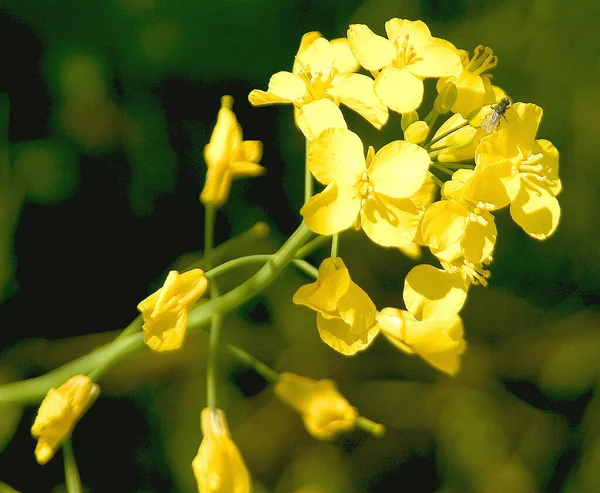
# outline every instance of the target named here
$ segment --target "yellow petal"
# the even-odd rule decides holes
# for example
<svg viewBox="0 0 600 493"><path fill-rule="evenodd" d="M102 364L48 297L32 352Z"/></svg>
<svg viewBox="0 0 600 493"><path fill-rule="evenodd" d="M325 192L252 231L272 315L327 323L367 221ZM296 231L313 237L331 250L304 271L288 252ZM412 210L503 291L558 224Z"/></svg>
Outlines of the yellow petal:
<svg viewBox="0 0 600 493"><path fill-rule="evenodd" d="M360 24L350 24L347 34L347 36L352 52L362 67L368 70L373 71L379 70L392 63L396 55L394 46L389 40L374 33L365 25Z"/></svg>
<svg viewBox="0 0 600 493"><path fill-rule="evenodd" d="M550 141L543 139L535 140L532 150L533 154L542 153L543 157L540 164L544 165L544 177L550 191L556 196L561 192L562 186L559 176L559 154L557 149Z"/></svg>
<svg viewBox="0 0 600 493"><path fill-rule="evenodd" d="M296 122L299 128L307 139L311 141L315 139L325 130L329 128L348 128L340 109L334 102L328 99L320 99L301 106L296 112Z"/></svg>
<svg viewBox="0 0 600 493"><path fill-rule="evenodd" d="M408 44L418 48L432 43L432 37L429 29L425 23L421 21L412 21L398 18L394 18L386 22L385 28L388 38L391 40L397 39L402 40L408 35Z"/></svg>
<svg viewBox="0 0 600 493"><path fill-rule="evenodd" d="M248 98L250 103L254 106L258 106L274 104L300 102L304 100L308 95L306 84L298 75L289 72L281 71L271 76L269 83L267 92L258 90L251 91Z"/></svg>
<svg viewBox="0 0 600 493"><path fill-rule="evenodd" d="M482 216L478 216L479 221L469 221L466 226L463 238L461 242L462 252L466 260L472 263L476 264L488 261L491 257L495 244L497 236L497 231L493 217L489 212Z"/></svg>
<svg viewBox="0 0 600 493"><path fill-rule="evenodd" d="M545 239L554 233L558 225L560 219L561 211L558 201L550 191L544 188L534 185L528 180L522 180L522 186L520 192L510 206L510 212L514 221L521 226L526 233L535 238L541 240Z"/></svg>
<svg viewBox="0 0 600 493"><path fill-rule="evenodd" d="M392 110L401 113L406 113L417 109L422 101L424 89L422 80L415 76L405 68L385 67L377 77L374 84L375 91L378 97Z"/></svg>
<svg viewBox="0 0 600 493"><path fill-rule="evenodd" d="M398 140L388 144L380 149L373 158L368 169L368 174L373 183L375 193L382 194L395 198L406 198L419 190L425 179L430 162L429 155L425 149L410 142Z"/></svg>
<svg viewBox="0 0 600 493"><path fill-rule="evenodd" d="M461 310L466 299L468 284L459 274L451 274L441 269L437 269L432 266L423 264L413 268L406 277L404 286L403 297L407 310L418 320L446 320L452 317Z"/></svg>
<svg viewBox="0 0 600 493"><path fill-rule="evenodd" d="M257 163L261 160L263 153L263 146L261 141L253 141L244 141L241 143L239 156L241 161L248 161L252 162Z"/></svg>
<svg viewBox="0 0 600 493"><path fill-rule="evenodd" d="M296 55L300 55L303 52L317 39L322 37L322 33L315 31L309 32L302 36L299 48ZM297 75L302 69L300 65L296 56L294 59L293 69L292 72Z"/></svg>
<svg viewBox="0 0 600 493"><path fill-rule="evenodd" d="M295 57L301 68L308 70L313 74L319 74L326 77L331 73L332 73L335 59L335 53L329 41L324 38L320 37L312 42L304 51Z"/></svg>
<svg viewBox="0 0 600 493"><path fill-rule="evenodd" d="M366 200L361 212L361 224L362 228L369 238L377 244L388 247L399 247L410 243L415 237L419 222L418 210L410 199L398 199L378 194L375 199Z"/></svg>
<svg viewBox="0 0 600 493"><path fill-rule="evenodd" d="M224 204L228 198L233 177L229 168L222 168L209 168L207 171L205 183L202 191L200 197L201 202L206 205L211 205L218 207Z"/></svg>
<svg viewBox="0 0 600 493"><path fill-rule="evenodd" d="M318 278L315 282L300 287L293 296L293 303L304 305L316 311L335 312L339 301L345 293L349 290L351 283L350 275L341 258L337 257L335 258L327 258L320 264Z"/></svg>
<svg viewBox="0 0 600 493"><path fill-rule="evenodd" d="M348 289L339 299L337 303L337 309L342 319L350 326L349 330L357 336L363 336L372 328L375 323L376 307L364 290L354 282L350 282Z"/></svg>
<svg viewBox="0 0 600 493"><path fill-rule="evenodd" d="M307 226L314 232L319 234L328 235L337 233L351 227L356 219L360 209L360 199L353 188L345 186L340 186L334 181L328 185L324 191L310 198L305 204L300 211Z"/></svg>
<svg viewBox="0 0 600 493"><path fill-rule="evenodd" d="M511 137L517 144L525 156L530 155L536 134L543 114L542 108L534 104L528 103L515 103L506 111L506 117L508 121L506 127Z"/></svg>
<svg viewBox="0 0 600 493"><path fill-rule="evenodd" d="M410 72L419 77L432 77L459 76L462 70L462 64L457 53L445 47L437 45L430 45L419 47L417 51L418 56L416 61L410 63L406 66Z"/></svg>
<svg viewBox="0 0 600 493"><path fill-rule="evenodd" d="M470 215L469 210L462 204L453 200L442 200L432 204L425 212L421 224L421 233L424 243L429 246L432 252L437 255L440 254L442 259L449 262L460 255L460 242L464 234ZM458 247L458 250L454 256L442 253L453 247Z"/></svg>
<svg viewBox="0 0 600 493"><path fill-rule="evenodd" d="M232 178L254 177L259 176L265 173L266 169L258 164L254 162L248 161L237 161L230 164L230 171L232 174Z"/></svg>
<svg viewBox="0 0 600 493"><path fill-rule="evenodd" d="M337 96L339 97L340 102L357 112L376 128L379 129L388 121L388 109L378 97L374 91L373 79L364 75L351 73L343 76L336 77L333 82Z"/></svg>
<svg viewBox="0 0 600 493"><path fill-rule="evenodd" d="M520 180L517 167L509 159L505 159L488 165L480 164L476 166L473 176L469 183L465 188L463 197L474 204L481 202L485 204L492 204L494 209L499 209L508 205L516 196L520 187Z"/></svg>
<svg viewBox="0 0 600 493"><path fill-rule="evenodd" d="M335 180L339 183L354 187L366 169L363 144L360 138L354 133L346 129L332 128L323 131L319 137L311 141L308 150L308 166L311 172L318 181L326 185Z"/></svg>
<svg viewBox="0 0 600 493"><path fill-rule="evenodd" d="M197 454L192 463L192 468L198 484L198 492L203 493L251 493L251 481L249 473L239 450L231 437L225 416L222 410L218 409L204 408L201 414L202 431L204 436L198 450Z"/></svg>
<svg viewBox="0 0 600 493"><path fill-rule="evenodd" d="M334 68L336 69L338 74L346 74L358 71L360 69L360 65L356 59L352 52L347 38L338 38L332 40L330 42L335 54Z"/></svg>
<svg viewBox="0 0 600 493"><path fill-rule="evenodd" d="M357 335L352 332L349 325L345 321L340 318L332 318L328 319L317 313L317 324L319 335L324 342L335 350L342 354L349 356L365 349L372 343L379 331L376 324L365 333Z"/></svg>

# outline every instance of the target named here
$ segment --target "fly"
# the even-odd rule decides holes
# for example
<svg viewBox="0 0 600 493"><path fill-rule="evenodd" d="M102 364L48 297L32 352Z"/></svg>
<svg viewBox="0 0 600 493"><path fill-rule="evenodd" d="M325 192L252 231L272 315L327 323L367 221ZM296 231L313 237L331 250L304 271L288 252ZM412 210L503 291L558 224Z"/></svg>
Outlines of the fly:
<svg viewBox="0 0 600 493"><path fill-rule="evenodd" d="M509 108L511 104L510 100L505 96L497 105L491 106L492 110L493 110L484 117L481 123L481 128L487 132L485 133L490 133L499 127L501 116L506 120L505 111Z"/></svg>

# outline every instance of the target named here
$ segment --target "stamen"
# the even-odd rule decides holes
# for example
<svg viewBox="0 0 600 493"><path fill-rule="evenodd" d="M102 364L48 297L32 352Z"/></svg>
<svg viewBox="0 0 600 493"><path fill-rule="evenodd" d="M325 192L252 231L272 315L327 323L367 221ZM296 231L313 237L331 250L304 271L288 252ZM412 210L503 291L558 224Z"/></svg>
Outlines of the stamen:
<svg viewBox="0 0 600 493"><path fill-rule="evenodd" d="M493 68L497 65L497 57L493 55L493 49L479 45L475 49L472 57L466 66L466 69L476 75L480 75L484 72Z"/></svg>

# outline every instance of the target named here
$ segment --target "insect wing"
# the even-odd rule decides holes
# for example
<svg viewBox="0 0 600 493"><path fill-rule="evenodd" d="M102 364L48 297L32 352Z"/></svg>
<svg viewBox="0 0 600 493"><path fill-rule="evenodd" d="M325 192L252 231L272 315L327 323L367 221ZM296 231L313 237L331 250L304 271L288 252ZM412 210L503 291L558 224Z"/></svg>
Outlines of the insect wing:
<svg viewBox="0 0 600 493"><path fill-rule="evenodd" d="M500 122L501 115L498 111L494 109L483 119L481 123L481 127L486 133L490 133L495 130L498 126Z"/></svg>

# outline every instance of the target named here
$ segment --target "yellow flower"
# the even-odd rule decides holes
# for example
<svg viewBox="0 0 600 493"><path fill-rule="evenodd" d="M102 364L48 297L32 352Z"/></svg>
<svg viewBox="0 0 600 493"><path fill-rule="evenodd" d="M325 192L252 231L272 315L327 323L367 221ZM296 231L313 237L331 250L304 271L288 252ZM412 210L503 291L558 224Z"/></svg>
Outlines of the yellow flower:
<svg viewBox="0 0 600 493"><path fill-rule="evenodd" d="M404 283L403 298L406 308L416 320L443 321L450 319L460 311L465 303L470 282L460 269L450 273L444 269L438 269L430 265L423 264L414 267L407 275Z"/></svg>
<svg viewBox="0 0 600 493"><path fill-rule="evenodd" d="M506 182L507 194L511 197L510 212L513 219L531 236L541 240L550 236L557 228L561 212L557 197L563 187L558 175L558 152L551 142L543 139L534 140L542 117L542 108L536 105L527 103L514 103L506 112L508 122L504 122L501 130L482 139L476 153L476 162L482 166L493 166L499 161L509 159L518 171L512 180Z"/></svg>
<svg viewBox="0 0 600 493"><path fill-rule="evenodd" d="M198 486L199 493L251 493L251 477L239 450L231 437L224 412L220 409L204 408L201 413L201 425L203 436L198 452L192 463L192 467Z"/></svg>
<svg viewBox="0 0 600 493"><path fill-rule="evenodd" d="M375 321L376 307L367 294L351 280L348 270L341 258L326 258L320 266L317 282L302 286L295 293L293 299L294 303L307 306L317 312L317 325L320 337L327 344L337 351L345 355L352 355L359 351L366 349L371 343L379 331L374 327Z"/></svg>
<svg viewBox="0 0 600 493"><path fill-rule="evenodd" d="M409 354L417 354L434 367L453 376L458 372L460 365L460 358L466 347L463 332L462 319L456 314L446 320L418 320L406 311L388 307L381 310L377 316L378 325L381 331L390 342L403 351Z"/></svg>
<svg viewBox="0 0 600 493"><path fill-rule="evenodd" d="M85 375L77 375L72 377L56 389L50 389L40 406L34 423L31 429L32 434L38 441L35 451L36 460L40 465L44 465L51 459L62 442L69 437L77 423L93 403L99 394L101 388Z"/></svg>
<svg viewBox="0 0 600 493"><path fill-rule="evenodd" d="M285 372L280 374L280 380L275 386L275 393L281 400L301 414L305 426L308 432L314 437L321 440L331 439L354 428L359 415L356 409L340 394L334 381L328 379L316 380Z"/></svg>
<svg viewBox="0 0 600 493"><path fill-rule="evenodd" d="M141 313L144 321L143 328L145 342L152 350L161 352L178 349L183 343L187 327L188 311L207 289L208 283L203 271L199 269L194 269L179 275L178 271L170 271L163 286L154 293L139 303L137 308Z"/></svg>
<svg viewBox="0 0 600 493"><path fill-rule="evenodd" d="M243 141L242 130L232 109L233 99L229 96L223 96L216 124L209 143L204 148L204 158L208 167L205 184L200 196L201 203L208 205L221 206L228 198L232 180L236 178L258 176L266 170L258 164L262 156L262 143L258 141Z"/></svg>
<svg viewBox="0 0 600 493"><path fill-rule="evenodd" d="M470 59L467 52L463 50L458 50L461 59L462 69L459 76L453 76L440 78L437 83L437 91L441 93L445 86L452 83L457 89L457 98L451 109L454 113L459 113L466 118L475 110L479 110L482 106L492 104L496 102L494 90L490 80L491 76L485 72L496 66L497 62L497 57L493 55L493 51L490 48L480 45L475 48L473 56Z"/></svg>
<svg viewBox="0 0 600 493"><path fill-rule="evenodd" d="M372 79L364 75L353 73L358 67L345 39L327 41L317 32L311 32L304 35L295 60L292 73L283 71L276 73L271 77L267 91L253 90L249 95L249 102L255 106L290 103L294 105L296 123L307 139L311 140L315 138L326 128L348 128L338 105L342 103L357 112L379 130L388 120L388 109L377 97L374 92Z"/></svg>
<svg viewBox="0 0 600 493"><path fill-rule="evenodd" d="M360 225L366 234L375 242L383 246L402 246L414 240L418 225L419 210L410 197L420 190L425 180L430 161L427 151L415 144L399 140L384 146L376 154L371 146L365 160L363 146L359 136L346 129L327 129L310 144L308 152L308 166L317 180L327 186L324 191L310 198L300 211L308 227L316 233L327 235L335 234L354 225Z"/></svg>
<svg viewBox="0 0 600 493"><path fill-rule="evenodd" d="M388 21L385 26L388 39L375 34L365 25L360 24L350 25L347 36L353 53L360 64L369 71L381 71L376 77L374 86L375 92L388 107L397 112L404 113L417 109L421 103L424 90L423 79L429 77L459 76L462 69L461 61L457 50L447 41L432 37L428 27L421 21L411 21L395 18Z"/></svg>
<svg viewBox="0 0 600 493"><path fill-rule="evenodd" d="M437 160L443 163L454 162L461 162L473 160L475 155L475 151L481 139L487 135L485 131L479 127L474 127L467 124L467 120L457 113L444 122L434 135L433 139L437 139L444 134L449 133L445 136L438 140L431 146L431 151L438 151Z"/></svg>

